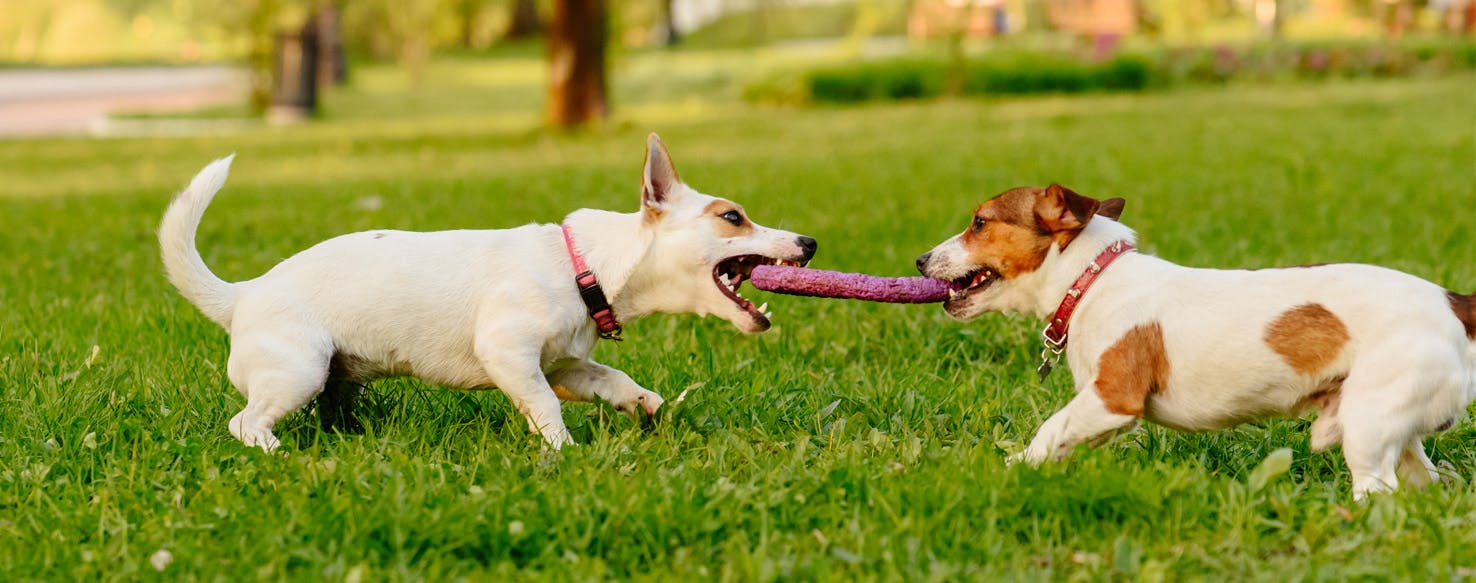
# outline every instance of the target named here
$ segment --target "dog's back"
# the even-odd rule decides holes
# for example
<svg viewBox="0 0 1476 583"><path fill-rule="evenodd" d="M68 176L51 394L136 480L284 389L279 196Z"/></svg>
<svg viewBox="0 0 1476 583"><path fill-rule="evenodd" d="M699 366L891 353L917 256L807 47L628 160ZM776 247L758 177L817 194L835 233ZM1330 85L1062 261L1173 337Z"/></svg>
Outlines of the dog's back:
<svg viewBox="0 0 1476 583"><path fill-rule="evenodd" d="M1411 275L1378 266L1350 264L1259 270L1188 269L1147 255L1122 259L1082 303L1075 329L1083 331L1072 339L1082 354L1103 355L1131 329L1149 322L1160 329L1169 373L1162 391L1146 399L1145 416L1151 420L1183 429L1214 429L1269 415L1294 414L1318 393L1341 390L1348 379L1371 377L1369 384L1398 384L1406 381L1383 374L1387 369L1426 377L1410 384L1427 393L1421 401L1427 430L1458 414L1476 395L1476 351L1444 288ZM1094 375L1104 364L1087 358L1083 372Z"/></svg>

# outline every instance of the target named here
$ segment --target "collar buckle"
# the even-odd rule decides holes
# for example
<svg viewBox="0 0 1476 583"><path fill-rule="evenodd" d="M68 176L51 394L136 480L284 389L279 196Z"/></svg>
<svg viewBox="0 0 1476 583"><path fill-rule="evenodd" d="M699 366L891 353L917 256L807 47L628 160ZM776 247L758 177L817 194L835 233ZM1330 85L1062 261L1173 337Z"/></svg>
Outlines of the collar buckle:
<svg viewBox="0 0 1476 583"><path fill-rule="evenodd" d="M1118 240L1100 253L1088 266L1067 291L1051 320L1041 331L1042 341L1044 347L1041 353L1041 364L1036 370L1042 383L1061 358L1068 340L1068 329L1069 321L1081 298L1104 269L1124 253L1134 249L1134 245Z"/></svg>
<svg viewBox="0 0 1476 583"><path fill-rule="evenodd" d="M586 264L583 257L576 249L569 227L561 224L561 228L571 260L576 271L575 282L582 301L586 306L588 315L596 325L599 337L606 340L623 341L622 329L597 278Z"/></svg>

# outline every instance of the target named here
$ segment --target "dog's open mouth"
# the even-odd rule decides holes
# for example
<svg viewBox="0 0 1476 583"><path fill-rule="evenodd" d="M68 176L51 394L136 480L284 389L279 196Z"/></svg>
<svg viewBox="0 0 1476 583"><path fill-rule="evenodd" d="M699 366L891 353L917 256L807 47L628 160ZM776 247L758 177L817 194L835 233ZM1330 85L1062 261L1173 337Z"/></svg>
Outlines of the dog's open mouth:
<svg viewBox="0 0 1476 583"><path fill-rule="evenodd" d="M953 301L963 299L971 293L985 289L1000 278L996 271L987 267L983 267L964 276L951 281L949 285L949 301Z"/></svg>
<svg viewBox="0 0 1476 583"><path fill-rule="evenodd" d="M714 267L713 276L715 282L724 295L766 328L773 313L768 311L767 302L757 307L748 300L742 297L739 291L741 284L749 278L754 267L760 265L773 265L803 267L806 262L784 260L758 255L741 255L722 260Z"/></svg>

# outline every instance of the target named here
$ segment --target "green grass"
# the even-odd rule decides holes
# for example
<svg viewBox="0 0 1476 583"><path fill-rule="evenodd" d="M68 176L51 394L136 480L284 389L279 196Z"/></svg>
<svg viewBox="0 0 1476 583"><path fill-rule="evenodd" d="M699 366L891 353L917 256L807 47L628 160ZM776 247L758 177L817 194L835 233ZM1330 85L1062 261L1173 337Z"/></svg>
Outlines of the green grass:
<svg viewBox="0 0 1476 583"><path fill-rule="evenodd" d="M791 110L691 100L655 84L649 63L630 63L616 120L595 134L571 137L536 132L536 101L517 107L510 96L536 95L536 73L510 82L444 73L463 84L409 96L362 70L362 87L334 96L335 111L318 125L202 138L0 142L0 569L9 580L197 578L242 579L806 579L1451 579L1476 570L1476 425L1469 420L1427 441L1432 457L1455 466L1459 480L1354 505L1340 456L1308 452L1307 420L1275 420L1212 433L1184 435L1151 426L1059 465L1033 469L1002 464L1070 394L1069 374L1035 383L1036 322L995 315L964 326L932 306L900 306L773 296L776 329L748 338L720 321L665 315L630 324L626 343L601 345L594 356L669 397L694 388L668 421L649 433L599 405L567 405L565 415L580 446L547 455L498 392L462 393L401 379L372 385L362 437L321 433L311 414L293 414L278 427L286 455L268 456L239 446L224 428L243 403L224 375L228 337L174 293L161 274L153 231L168 198L210 159L236 151L234 175L204 221L200 242L208 263L228 280L251 277L319 239L364 228L496 228L557 219L576 207L635 208L644 132L660 131L684 176L699 189L741 200L758 221L814 235L822 242L815 267L907 275L915 255L964 226L971 205L1010 186L1059 181L1089 195L1127 197L1125 221L1139 229L1145 250L1188 265L1238 267L1349 261L1388 264L1460 291L1476 291L1476 95L1468 79L1366 82L1186 91L1146 96L1103 96ZM1258 490L1247 486L1254 467L1281 446L1295 453L1290 472ZM496 104L483 109L441 101L480 93ZM175 558L161 578L147 560L162 547Z"/></svg>

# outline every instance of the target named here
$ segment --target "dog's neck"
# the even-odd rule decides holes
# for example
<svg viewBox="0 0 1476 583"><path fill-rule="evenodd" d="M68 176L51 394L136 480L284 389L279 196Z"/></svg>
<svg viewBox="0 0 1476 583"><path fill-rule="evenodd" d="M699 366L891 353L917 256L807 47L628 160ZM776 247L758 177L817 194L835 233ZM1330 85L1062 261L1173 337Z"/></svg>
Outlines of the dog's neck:
<svg viewBox="0 0 1476 583"><path fill-rule="evenodd" d="M1037 270L1018 279L1017 284L1001 301L1007 311L1030 314L1045 320L1053 316L1069 289L1101 252L1116 241L1136 244L1136 233L1130 228L1106 217L1096 216L1064 250L1053 245L1046 258Z"/></svg>
<svg viewBox="0 0 1476 583"><path fill-rule="evenodd" d="M641 212L625 213L591 209L582 209L569 214L563 222L569 226L577 245L587 264L598 280L616 316L621 323L627 323L659 310L640 299L649 296L647 289L657 282L648 277L642 277L641 268L651 248L655 234Z"/></svg>

